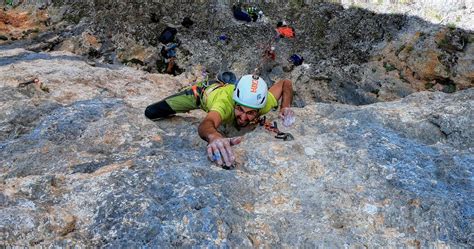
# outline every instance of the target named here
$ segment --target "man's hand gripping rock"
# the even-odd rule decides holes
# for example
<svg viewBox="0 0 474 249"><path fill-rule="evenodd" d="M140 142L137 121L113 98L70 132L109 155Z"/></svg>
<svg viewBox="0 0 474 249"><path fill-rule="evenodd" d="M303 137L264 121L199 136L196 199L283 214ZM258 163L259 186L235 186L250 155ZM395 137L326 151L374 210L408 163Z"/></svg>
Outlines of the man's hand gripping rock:
<svg viewBox="0 0 474 249"><path fill-rule="evenodd" d="M231 146L239 144L243 139L240 137L226 138L221 136L217 136L214 138L209 140L209 143L207 147L208 158L212 161L214 161L220 166L225 166L229 168L233 167L235 160L235 156Z"/></svg>
<svg viewBox="0 0 474 249"><path fill-rule="evenodd" d="M288 127L294 124L296 119L295 118L295 114L293 110L289 107L283 107L285 108L281 108L279 116L282 120L285 127Z"/></svg>

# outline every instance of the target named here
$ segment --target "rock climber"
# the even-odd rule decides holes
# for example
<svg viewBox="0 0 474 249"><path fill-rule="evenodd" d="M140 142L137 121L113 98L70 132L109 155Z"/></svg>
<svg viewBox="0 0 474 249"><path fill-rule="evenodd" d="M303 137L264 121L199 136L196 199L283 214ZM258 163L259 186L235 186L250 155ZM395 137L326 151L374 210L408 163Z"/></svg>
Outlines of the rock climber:
<svg viewBox="0 0 474 249"><path fill-rule="evenodd" d="M235 156L231 146L241 143L241 137L225 138L217 129L222 124L232 124L238 128L257 123L260 116L267 113L271 110L278 107L278 101L281 100L279 117L283 119L285 125L290 126L295 121L294 113L290 107L292 100L293 92L291 80L278 80L269 90L266 83L261 77L254 75L245 75L240 78L236 84L231 84L236 79L234 74L230 72L225 72L218 75L219 82L208 85L207 82L200 82L191 86L176 94L168 97L147 107L145 111L145 116L152 120L158 120L172 115L178 113L183 113L195 109L201 109L207 112L206 116L199 126L198 131L200 137L208 142L207 149L208 156L211 161L215 161L219 165L230 167L234 166Z"/></svg>

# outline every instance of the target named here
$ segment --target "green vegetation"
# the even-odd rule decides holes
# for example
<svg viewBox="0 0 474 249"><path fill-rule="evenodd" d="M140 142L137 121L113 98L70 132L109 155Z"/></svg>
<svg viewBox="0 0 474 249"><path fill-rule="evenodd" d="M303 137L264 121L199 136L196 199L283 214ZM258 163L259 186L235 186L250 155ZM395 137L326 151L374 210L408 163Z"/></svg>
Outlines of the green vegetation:
<svg viewBox="0 0 474 249"><path fill-rule="evenodd" d="M438 42L437 43L439 47L445 47L449 45L449 43L447 39L446 38L445 36L443 39L442 39Z"/></svg>
<svg viewBox="0 0 474 249"><path fill-rule="evenodd" d="M289 2L291 7L296 8L300 8L304 6L305 5L305 1L303 0L290 0Z"/></svg>
<svg viewBox="0 0 474 249"><path fill-rule="evenodd" d="M456 86L453 84L447 84L449 85L445 85L443 89L443 92L450 93L454 93L456 90Z"/></svg>
<svg viewBox="0 0 474 249"><path fill-rule="evenodd" d="M455 24L453 23L448 23L447 26L450 30L455 30L457 28Z"/></svg>
<svg viewBox="0 0 474 249"><path fill-rule="evenodd" d="M389 63L385 62L383 64L384 69L385 67L386 72L388 72L393 71L398 69L393 65Z"/></svg>
<svg viewBox="0 0 474 249"><path fill-rule="evenodd" d="M81 18L79 15L68 14L70 15L65 15L64 20L70 23L77 24L80 22Z"/></svg>
<svg viewBox="0 0 474 249"><path fill-rule="evenodd" d="M320 18L316 18L314 22L315 31L314 35L317 40L320 40L324 38L325 36L326 31L328 27L327 26L327 22L325 22L322 18L318 17Z"/></svg>
<svg viewBox="0 0 474 249"><path fill-rule="evenodd" d="M468 38L468 43L474 43L474 35L472 34L470 34Z"/></svg>
<svg viewBox="0 0 474 249"><path fill-rule="evenodd" d="M427 83L426 83L424 87L426 88L424 89L428 89L427 90L432 88L434 85L433 83L429 82Z"/></svg>

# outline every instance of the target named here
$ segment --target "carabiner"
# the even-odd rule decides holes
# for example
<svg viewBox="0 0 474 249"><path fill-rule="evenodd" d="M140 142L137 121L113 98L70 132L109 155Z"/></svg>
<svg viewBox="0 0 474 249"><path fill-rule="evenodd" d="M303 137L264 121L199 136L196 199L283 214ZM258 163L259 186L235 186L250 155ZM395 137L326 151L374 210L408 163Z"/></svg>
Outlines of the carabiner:
<svg viewBox="0 0 474 249"><path fill-rule="evenodd" d="M290 141L294 140L293 134L280 132L274 137L278 139L283 139L285 141Z"/></svg>

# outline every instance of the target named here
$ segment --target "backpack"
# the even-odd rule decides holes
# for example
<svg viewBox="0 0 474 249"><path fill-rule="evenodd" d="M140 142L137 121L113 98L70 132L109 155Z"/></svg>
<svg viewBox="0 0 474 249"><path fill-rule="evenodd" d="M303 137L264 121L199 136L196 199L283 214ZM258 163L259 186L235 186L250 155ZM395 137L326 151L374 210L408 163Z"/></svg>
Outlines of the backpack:
<svg viewBox="0 0 474 249"><path fill-rule="evenodd" d="M248 9L247 7L247 12L249 16L252 20L254 23L258 18L258 11L256 7L249 7Z"/></svg>
<svg viewBox="0 0 474 249"><path fill-rule="evenodd" d="M248 13L245 12L240 9L241 8L237 6L233 6L233 14L235 18L236 19L242 21L251 22L252 20Z"/></svg>
<svg viewBox="0 0 474 249"><path fill-rule="evenodd" d="M170 27L166 27L162 32L160 35L158 39L161 43L166 44L167 44L172 41L173 41L177 32L177 29Z"/></svg>
<svg viewBox="0 0 474 249"><path fill-rule="evenodd" d="M277 27L277 32L278 32L280 36L288 38L293 38L295 37L295 33L293 28L287 26Z"/></svg>
<svg viewBox="0 0 474 249"><path fill-rule="evenodd" d="M302 64L304 60L304 58L296 54L292 54L294 55L291 55L289 60L296 66L298 66Z"/></svg>

